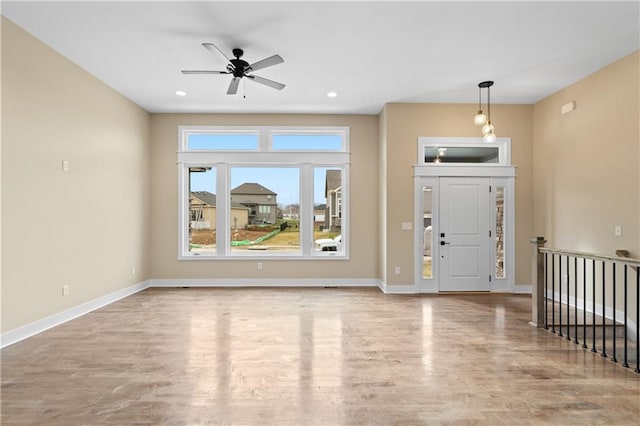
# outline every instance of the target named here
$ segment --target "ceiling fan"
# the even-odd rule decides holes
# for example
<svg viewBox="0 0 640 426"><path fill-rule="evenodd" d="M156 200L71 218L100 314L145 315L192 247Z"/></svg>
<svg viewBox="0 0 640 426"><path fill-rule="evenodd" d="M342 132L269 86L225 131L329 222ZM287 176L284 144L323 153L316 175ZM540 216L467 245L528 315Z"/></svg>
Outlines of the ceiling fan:
<svg viewBox="0 0 640 426"><path fill-rule="evenodd" d="M182 70L181 72L186 75L209 74L232 74L233 76L227 91L228 95L236 94L240 81L243 77L278 90L282 90L285 86L284 84L274 81L252 74L255 71L285 62L279 55L274 55L250 64L246 61L241 59L244 54L243 50L239 48L234 48L232 52L235 59L230 59L216 46L212 43L202 43L202 46L214 54L217 52L223 55L228 62L225 71L203 70Z"/></svg>

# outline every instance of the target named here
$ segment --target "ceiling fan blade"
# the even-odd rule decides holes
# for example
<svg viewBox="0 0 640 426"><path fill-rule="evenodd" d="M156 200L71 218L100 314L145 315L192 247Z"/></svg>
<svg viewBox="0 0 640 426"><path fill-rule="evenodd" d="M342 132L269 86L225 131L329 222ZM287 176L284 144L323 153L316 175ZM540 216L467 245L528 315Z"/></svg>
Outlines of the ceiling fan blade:
<svg viewBox="0 0 640 426"><path fill-rule="evenodd" d="M186 75L190 75L209 74L229 74L229 72L228 71L224 71L204 70L182 70L181 72Z"/></svg>
<svg viewBox="0 0 640 426"><path fill-rule="evenodd" d="M232 95L237 93L238 88L241 78L237 77L234 77L231 81L229 86L228 88L227 95Z"/></svg>
<svg viewBox="0 0 640 426"><path fill-rule="evenodd" d="M285 86L285 84L273 81L268 79L253 75L248 75L246 77L259 83L273 88L278 90L282 90Z"/></svg>
<svg viewBox="0 0 640 426"><path fill-rule="evenodd" d="M273 56L266 58L249 65L249 68L251 68L251 71L254 71L278 64L282 63L285 61L278 55L273 55Z"/></svg>
<svg viewBox="0 0 640 426"><path fill-rule="evenodd" d="M215 54L216 54L216 52L220 53L227 61L227 62L231 63L231 60L226 56L222 50L212 43L202 43L203 48L204 47L211 52Z"/></svg>

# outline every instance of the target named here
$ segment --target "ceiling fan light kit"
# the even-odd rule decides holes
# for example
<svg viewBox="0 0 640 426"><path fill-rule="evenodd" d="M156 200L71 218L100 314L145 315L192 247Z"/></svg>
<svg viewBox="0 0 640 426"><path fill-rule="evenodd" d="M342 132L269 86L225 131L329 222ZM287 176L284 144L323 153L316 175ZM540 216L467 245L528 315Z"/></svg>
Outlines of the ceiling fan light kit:
<svg viewBox="0 0 640 426"><path fill-rule="evenodd" d="M490 87L492 87L494 83L493 81L483 81L478 84L479 92L479 101L478 112L474 118L474 124L483 126L482 131L484 141L488 143L492 143L496 141L495 128L491 122L490 113ZM485 115L482 110L481 99L482 89L487 89L487 115Z"/></svg>
<svg viewBox="0 0 640 426"><path fill-rule="evenodd" d="M213 70L182 70L181 72L186 75L211 74L232 74L233 76L227 91L227 95L233 95L237 93L239 84L243 77L261 84L281 91L285 86L284 84L258 76L253 74L255 71L285 62L278 54L271 56L250 64L246 61L242 59L244 53L243 49L235 48L231 51L235 59L230 59L217 46L212 43L202 43L202 46L214 54L221 54L226 59L228 63L225 71Z"/></svg>

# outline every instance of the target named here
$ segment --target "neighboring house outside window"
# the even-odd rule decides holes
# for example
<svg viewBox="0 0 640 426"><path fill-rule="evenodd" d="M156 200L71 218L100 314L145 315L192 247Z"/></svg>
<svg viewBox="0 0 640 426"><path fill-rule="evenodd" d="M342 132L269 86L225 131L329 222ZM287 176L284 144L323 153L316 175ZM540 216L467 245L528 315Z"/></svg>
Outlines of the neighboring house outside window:
<svg viewBox="0 0 640 426"><path fill-rule="evenodd" d="M322 225L322 229L325 229L326 225L325 221L327 205L325 204L314 205L314 222L318 227Z"/></svg>
<svg viewBox="0 0 640 426"><path fill-rule="evenodd" d="M191 229L206 229L215 230L216 220L216 196L210 192L204 191L191 192L189 201L191 217ZM236 225L243 228L249 224L249 208L240 204L231 202L231 213L235 220Z"/></svg>
<svg viewBox="0 0 640 426"><path fill-rule="evenodd" d="M326 175L325 190L325 195L327 202L325 213L325 229L332 231L341 232L342 204L342 179L340 170L328 170Z"/></svg>
<svg viewBox="0 0 640 426"><path fill-rule="evenodd" d="M231 189L231 202L248 207L249 209L249 225L272 224L276 223L277 205L277 194L269 189L257 183L245 183L235 188Z"/></svg>

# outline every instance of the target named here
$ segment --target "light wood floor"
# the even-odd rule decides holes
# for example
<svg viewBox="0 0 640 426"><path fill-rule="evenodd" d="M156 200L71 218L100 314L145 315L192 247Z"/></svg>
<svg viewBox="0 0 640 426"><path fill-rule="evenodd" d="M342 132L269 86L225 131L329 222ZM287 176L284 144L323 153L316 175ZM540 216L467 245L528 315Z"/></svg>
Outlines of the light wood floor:
<svg viewBox="0 0 640 426"><path fill-rule="evenodd" d="M530 327L530 297L507 295L469 295L413 296L385 295L376 289L150 289L2 350L2 423L50 425L94 424L233 425L293 425L548 424L638 424L640 420L640 376L551 333Z"/></svg>

